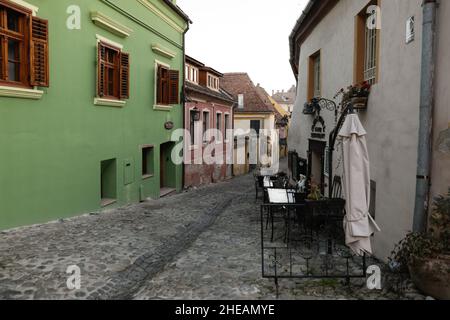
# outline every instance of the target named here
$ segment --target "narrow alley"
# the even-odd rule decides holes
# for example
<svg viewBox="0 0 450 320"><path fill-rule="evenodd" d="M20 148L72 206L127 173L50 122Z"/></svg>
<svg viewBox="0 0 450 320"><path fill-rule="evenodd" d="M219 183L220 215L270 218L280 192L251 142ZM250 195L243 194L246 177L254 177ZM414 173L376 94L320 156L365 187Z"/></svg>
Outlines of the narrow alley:
<svg viewBox="0 0 450 320"><path fill-rule="evenodd" d="M0 299L261 299L276 299L274 281L261 278L259 203L255 203L253 176L247 175L224 182L196 189L173 196L126 207L47 224L28 227L2 232L0 236ZM346 299L385 299L400 298L389 290L370 292L365 288L365 280L353 282L350 288L337 281L309 280L288 280L280 282L280 299L325 299L329 298ZM67 286L67 268L74 265L79 267L81 272L81 289L69 290ZM425 298L412 289L404 298L417 299Z"/></svg>

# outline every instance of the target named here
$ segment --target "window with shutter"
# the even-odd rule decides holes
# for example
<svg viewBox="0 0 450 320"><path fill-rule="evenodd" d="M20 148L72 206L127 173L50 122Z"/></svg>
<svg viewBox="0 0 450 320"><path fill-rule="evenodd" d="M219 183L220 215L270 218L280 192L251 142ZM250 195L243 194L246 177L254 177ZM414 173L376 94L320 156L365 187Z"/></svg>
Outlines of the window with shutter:
<svg viewBox="0 0 450 320"><path fill-rule="evenodd" d="M129 97L129 73L130 75L129 66L130 61L129 57L129 54L125 53L121 53L121 57L120 76L120 98L123 99L128 99Z"/></svg>
<svg viewBox="0 0 450 320"><path fill-rule="evenodd" d="M48 21L46 20L35 17L32 17L32 25L30 50L31 62L31 73L30 77L31 81L31 85L36 86L49 87L49 61L48 38Z"/></svg>
<svg viewBox="0 0 450 320"><path fill-rule="evenodd" d="M29 53L32 51L30 40L30 31L32 31L30 25L31 15L31 11L8 1L0 0L0 82L12 86L29 87L34 84L30 83L31 76L30 65L33 60ZM48 58L44 66L48 68Z"/></svg>
<svg viewBox="0 0 450 320"><path fill-rule="evenodd" d="M156 84L156 101L157 105L165 106L170 105L179 104L180 99L179 96L179 70L171 70L167 67L163 65L157 65L157 70L156 77L157 75Z"/></svg>
<svg viewBox="0 0 450 320"><path fill-rule="evenodd" d="M179 102L179 71L177 70L169 70L169 104L178 104Z"/></svg>
<svg viewBox="0 0 450 320"><path fill-rule="evenodd" d="M157 77L158 75L157 82L157 104L162 105L168 105L169 103L169 69L165 67L160 65L158 68Z"/></svg>
<svg viewBox="0 0 450 320"><path fill-rule="evenodd" d="M121 52L120 49L112 47L108 44L99 41L98 46L98 72L97 95L102 98L121 100L129 98L129 85L130 63L130 59L129 54Z"/></svg>

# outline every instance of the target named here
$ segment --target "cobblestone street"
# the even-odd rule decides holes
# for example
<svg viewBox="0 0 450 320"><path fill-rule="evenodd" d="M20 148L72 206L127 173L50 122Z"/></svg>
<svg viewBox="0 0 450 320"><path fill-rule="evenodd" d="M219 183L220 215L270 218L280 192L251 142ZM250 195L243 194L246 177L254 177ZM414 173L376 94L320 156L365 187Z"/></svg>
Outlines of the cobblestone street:
<svg viewBox="0 0 450 320"><path fill-rule="evenodd" d="M91 214L67 220L8 231L0 234L0 299L276 299L273 281L261 278L259 206L254 199L254 186L252 176L244 176L222 183L201 188L155 201L151 201L105 212ZM307 281L285 280L280 282L280 298L285 299L424 299L411 287L408 294L401 297L388 290L369 292L365 287L365 281L354 281L349 288L338 281ZM78 265L81 270L81 290L70 291L66 285L67 277L66 270L69 265Z"/></svg>

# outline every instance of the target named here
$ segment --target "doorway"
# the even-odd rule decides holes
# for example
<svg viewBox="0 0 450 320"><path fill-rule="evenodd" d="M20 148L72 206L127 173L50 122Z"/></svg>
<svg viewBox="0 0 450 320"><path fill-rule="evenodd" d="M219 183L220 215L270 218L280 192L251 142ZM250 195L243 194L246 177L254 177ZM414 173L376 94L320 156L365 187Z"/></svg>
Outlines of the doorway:
<svg viewBox="0 0 450 320"><path fill-rule="evenodd" d="M324 195L325 187L325 155L326 143L325 141L315 140L309 139L308 164L308 179L309 181L319 185L320 190L323 196Z"/></svg>
<svg viewBox="0 0 450 320"><path fill-rule="evenodd" d="M101 206L105 207L114 203L117 201L117 179L116 174L117 168L116 163L116 159L111 159L109 160L101 161L100 182Z"/></svg>
<svg viewBox="0 0 450 320"><path fill-rule="evenodd" d="M163 197L176 191L176 167L171 158L172 151L175 145L175 142L168 142L160 145L160 196Z"/></svg>

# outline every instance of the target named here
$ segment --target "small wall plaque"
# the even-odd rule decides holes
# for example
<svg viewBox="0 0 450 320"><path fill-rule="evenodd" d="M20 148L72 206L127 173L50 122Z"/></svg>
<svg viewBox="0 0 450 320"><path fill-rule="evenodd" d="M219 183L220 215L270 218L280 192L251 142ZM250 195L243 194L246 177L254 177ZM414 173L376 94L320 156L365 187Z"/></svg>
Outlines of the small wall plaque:
<svg viewBox="0 0 450 320"><path fill-rule="evenodd" d="M169 121L165 123L164 126L166 130L170 130L174 128L174 123L171 121Z"/></svg>

